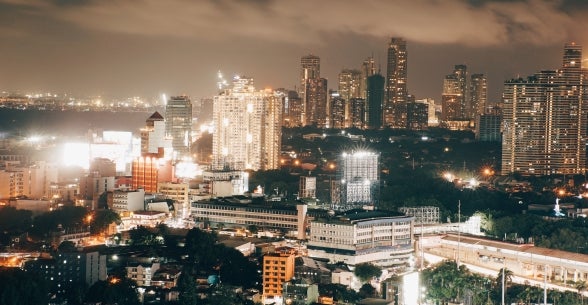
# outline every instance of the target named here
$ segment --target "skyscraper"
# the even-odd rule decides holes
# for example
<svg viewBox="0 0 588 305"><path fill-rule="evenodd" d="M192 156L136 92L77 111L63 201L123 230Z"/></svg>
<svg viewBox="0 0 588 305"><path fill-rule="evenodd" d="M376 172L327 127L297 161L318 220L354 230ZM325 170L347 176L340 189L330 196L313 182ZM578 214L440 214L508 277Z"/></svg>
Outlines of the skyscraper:
<svg viewBox="0 0 588 305"><path fill-rule="evenodd" d="M166 135L172 138L172 145L174 152L174 160L185 156L189 156L192 139L191 133L192 127L192 104L190 100L187 96L176 96L170 98L166 104L165 125Z"/></svg>
<svg viewBox="0 0 588 305"><path fill-rule="evenodd" d="M406 106L408 93L407 86L407 56L406 41L401 38L391 38L388 48L387 59L386 92L387 95L384 107L384 125L394 127L406 128Z"/></svg>
<svg viewBox="0 0 588 305"><path fill-rule="evenodd" d="M382 128L382 107L384 99L384 92L385 80L383 76L379 74L375 74L369 77L368 76L367 87L366 116L366 128L377 129Z"/></svg>
<svg viewBox="0 0 588 305"><path fill-rule="evenodd" d="M366 99L367 91L367 78L372 75L376 73L376 69L374 57L370 56L362 63L361 74L360 93L360 97L365 100Z"/></svg>
<svg viewBox="0 0 588 305"><path fill-rule="evenodd" d="M455 68L452 74L445 76L443 85L442 100L442 120L447 121L467 119L467 108L466 104L467 98L467 67L464 65L455 65Z"/></svg>
<svg viewBox="0 0 588 305"><path fill-rule="evenodd" d="M350 126L348 127L353 127L361 129L365 128L366 118L366 100L362 98L355 98L350 101Z"/></svg>
<svg viewBox="0 0 588 305"><path fill-rule="evenodd" d="M329 112L330 110L329 118L330 122L328 127L341 129L342 128L347 128L348 126L347 124L349 120L347 120L349 103L341 97L337 91L329 93Z"/></svg>
<svg viewBox="0 0 588 305"><path fill-rule="evenodd" d="M350 100L354 98L360 98L362 95L362 87L362 72L358 70L348 69L343 69L339 75L339 85L338 89L339 97L343 100L345 104L344 115L344 120L338 125L343 126L339 128L345 128L350 126ZM334 126L335 122L332 122L331 126Z"/></svg>
<svg viewBox="0 0 588 305"><path fill-rule="evenodd" d="M310 125L311 117L314 115L313 110L313 105L316 101L314 99L317 94L310 92L313 88L317 86L317 80L320 79L320 57L311 54L302 57L301 62L300 83L299 94L302 100L303 110L301 116L302 125Z"/></svg>
<svg viewBox="0 0 588 305"><path fill-rule="evenodd" d="M475 118L479 115L484 114L487 106L487 77L483 74L472 74L470 82L470 101L468 109L468 118Z"/></svg>
<svg viewBox="0 0 588 305"><path fill-rule="evenodd" d="M213 115L214 128L213 139L213 155L212 170L243 170L247 169L258 170L275 169L279 167L279 157L281 142L282 101L272 90L255 91L252 78L236 76L233 80L232 88L226 89L214 98Z"/></svg>
<svg viewBox="0 0 588 305"><path fill-rule="evenodd" d="M323 78L307 79L306 94L306 100L305 111L306 121L305 125L314 125L320 128L327 127L328 103L328 99L327 80Z"/></svg>
<svg viewBox="0 0 588 305"><path fill-rule="evenodd" d="M565 45L562 68L555 71L542 71L525 79L520 78L506 81L504 85L503 102L502 174L517 172L528 175L567 174L584 174L586 169L586 151L588 102L587 71L581 67L582 51L581 46L571 43Z"/></svg>

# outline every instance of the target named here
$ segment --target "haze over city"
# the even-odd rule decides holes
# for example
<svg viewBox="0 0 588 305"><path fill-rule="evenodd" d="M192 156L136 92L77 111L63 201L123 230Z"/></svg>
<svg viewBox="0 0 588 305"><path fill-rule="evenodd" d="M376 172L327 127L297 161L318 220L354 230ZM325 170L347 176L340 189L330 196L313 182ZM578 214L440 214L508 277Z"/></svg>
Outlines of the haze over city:
<svg viewBox="0 0 588 305"><path fill-rule="evenodd" d="M217 0L0 0L0 267L0 304L35 305L347 305L372 304L401 305L582 304L588 293L588 69L584 50L588 45L588 0L396 0L339 1Z"/></svg>
<svg viewBox="0 0 588 305"><path fill-rule="evenodd" d="M132 96L159 96L163 94L187 94L196 98L211 96L216 93L216 72L220 70L227 74L239 73L254 77L257 87L292 88L299 84L298 79L300 56L312 53L322 58L322 77L330 79L329 88L335 88L337 76L342 68L357 68L366 57L372 55L385 74L386 49L389 37L403 37L408 42L408 91L418 98L440 98L443 76L450 73L454 64L467 64L470 70L488 75L489 102L499 102L503 81L514 77L529 75L542 69L554 69L560 66L561 45L571 40L584 45L588 40L582 32L587 24L588 6L585 1L344 1L199 1L195 2L143 0L139 1L1 0L0 5L0 63L3 71L0 75L0 83L3 90L14 92L46 91L89 95Z"/></svg>

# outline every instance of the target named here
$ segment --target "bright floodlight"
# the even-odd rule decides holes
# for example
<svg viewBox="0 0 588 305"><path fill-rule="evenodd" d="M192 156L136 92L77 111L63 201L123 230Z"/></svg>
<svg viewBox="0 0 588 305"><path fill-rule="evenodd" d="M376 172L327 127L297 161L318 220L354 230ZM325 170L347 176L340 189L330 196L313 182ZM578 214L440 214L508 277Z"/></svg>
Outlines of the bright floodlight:
<svg viewBox="0 0 588 305"><path fill-rule="evenodd" d="M412 272L414 273L405 274L403 277L403 284L402 288L403 304L408 305L417 305L418 303L419 291L418 287L419 287L419 272Z"/></svg>

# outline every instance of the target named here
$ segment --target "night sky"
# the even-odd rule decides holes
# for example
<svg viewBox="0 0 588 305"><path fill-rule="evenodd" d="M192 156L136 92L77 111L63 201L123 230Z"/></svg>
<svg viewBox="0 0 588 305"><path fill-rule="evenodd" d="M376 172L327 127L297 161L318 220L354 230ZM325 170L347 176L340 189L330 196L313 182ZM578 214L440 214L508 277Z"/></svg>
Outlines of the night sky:
<svg viewBox="0 0 588 305"><path fill-rule="evenodd" d="M298 83L300 57L310 53L321 56L321 76L329 79L329 88L337 89L337 76L342 68L358 68L366 57L373 54L384 75L387 43L392 36L402 37L408 41L408 92L419 98L430 97L440 101L443 76L452 72L454 64L466 64L470 73L486 73L489 79L489 98L492 103L500 98L503 80L519 76L526 76L544 69L557 69L560 65L564 42L573 41L584 45L588 55L588 1L558 1L536 0L523 1L393 0L198 0L0 0L0 90L24 93L46 91L79 95L136 96L155 97L164 93L168 95L187 94L195 98L211 96L216 92L216 73L219 69L229 76L237 73L254 77L257 87L292 88Z"/></svg>

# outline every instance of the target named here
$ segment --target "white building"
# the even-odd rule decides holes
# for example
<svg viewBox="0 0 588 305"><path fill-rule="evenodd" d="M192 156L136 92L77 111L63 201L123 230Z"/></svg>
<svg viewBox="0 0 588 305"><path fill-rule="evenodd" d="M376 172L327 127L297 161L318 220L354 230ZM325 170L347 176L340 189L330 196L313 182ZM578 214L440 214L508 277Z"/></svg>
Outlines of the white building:
<svg viewBox="0 0 588 305"><path fill-rule="evenodd" d="M203 180L209 193L213 197L222 197L238 195L242 195L248 191L248 173L243 171L222 171L207 171L203 172Z"/></svg>
<svg viewBox="0 0 588 305"><path fill-rule="evenodd" d="M299 196L297 197L304 198L316 198L316 185L317 185L316 181L316 177L302 176L300 178L299 192Z"/></svg>
<svg viewBox="0 0 588 305"><path fill-rule="evenodd" d="M160 267L160 263L156 262L150 264L144 264L146 265L136 263L126 267L127 274L127 278L134 280L138 286L151 286L151 281L155 273Z"/></svg>
<svg viewBox="0 0 588 305"><path fill-rule="evenodd" d="M339 170L341 195L340 202L336 205L342 210L366 206L375 206L379 197L379 154L367 151L357 151L350 153L344 153L340 156L339 165Z"/></svg>
<svg viewBox="0 0 588 305"><path fill-rule="evenodd" d="M340 215L314 219L310 224L310 235L308 245L308 256L313 257L328 259L332 262L343 262L349 265L355 265L363 263L371 263L383 267L406 264L410 263L413 253L413 217L398 213L383 211L373 211L351 210Z"/></svg>
<svg viewBox="0 0 588 305"><path fill-rule="evenodd" d="M141 189L131 191L115 190L112 194L112 202L111 206L112 210L120 214L128 214L129 212L142 211L145 209L145 190Z"/></svg>
<svg viewBox="0 0 588 305"><path fill-rule="evenodd" d="M279 159L281 144L281 124L282 108L281 99L270 90L255 91L252 78L235 76L232 89L226 89L219 95L214 97L213 108L213 122L214 126L213 141L213 152L212 169L216 170L275 169L279 167Z"/></svg>
<svg viewBox="0 0 588 305"><path fill-rule="evenodd" d="M166 137L166 128L164 119L159 112L154 112L146 121L146 126L141 129L141 155L154 154L160 154L163 148L163 157L171 157L172 149L172 142L171 137Z"/></svg>
<svg viewBox="0 0 588 305"><path fill-rule="evenodd" d="M188 183L181 183L163 182L158 184L158 192L166 197L175 201L174 206L175 206L176 216L179 219L184 219L190 216L190 203L189 198L190 191Z"/></svg>

